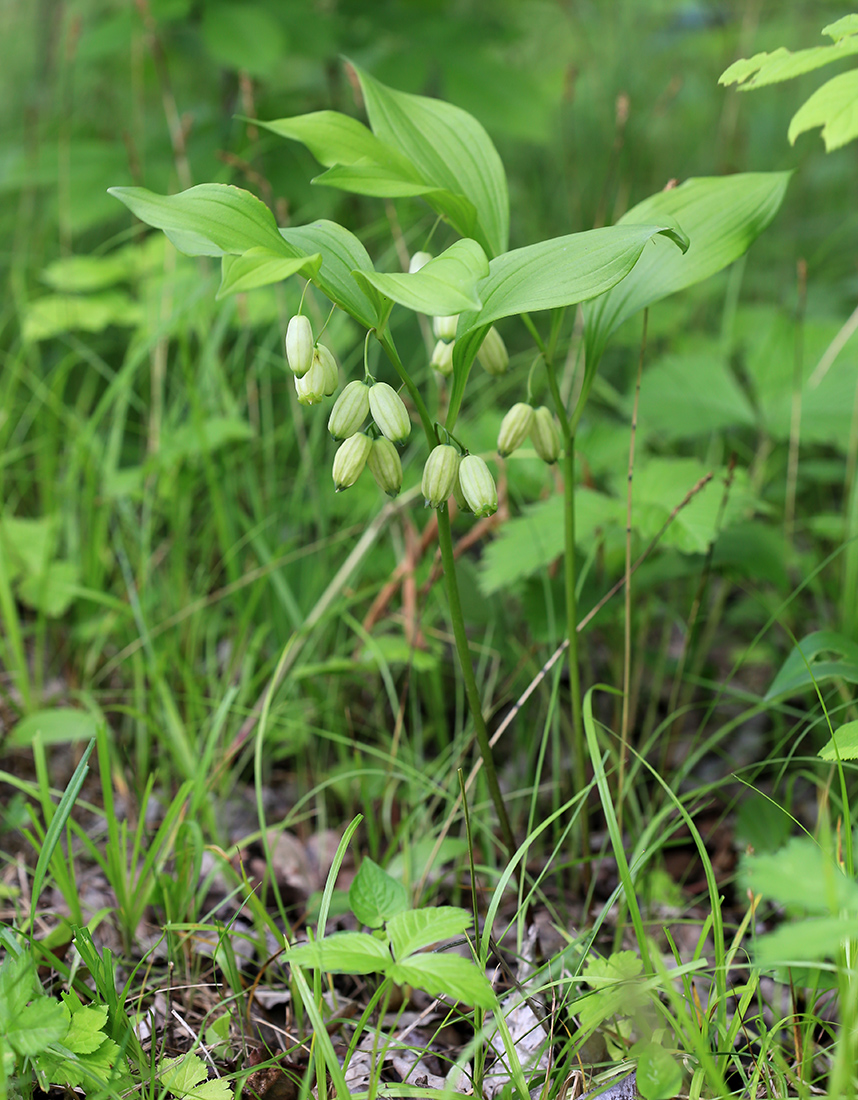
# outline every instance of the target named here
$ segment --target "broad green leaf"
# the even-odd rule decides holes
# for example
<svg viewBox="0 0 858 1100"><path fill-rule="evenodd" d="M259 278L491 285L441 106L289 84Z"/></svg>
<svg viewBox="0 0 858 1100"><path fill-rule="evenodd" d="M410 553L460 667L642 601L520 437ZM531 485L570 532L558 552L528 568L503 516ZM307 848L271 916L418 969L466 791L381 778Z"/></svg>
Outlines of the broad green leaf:
<svg viewBox="0 0 858 1100"><path fill-rule="evenodd" d="M639 260L645 246L657 235L664 235L674 243L666 247L683 249L686 245L682 234L663 224L634 224L602 228L551 239L505 253L490 261L488 277L478 286L483 307L462 317L457 335L461 336L504 317L575 304L603 293L625 278Z"/></svg>
<svg viewBox="0 0 858 1100"><path fill-rule="evenodd" d="M792 118L788 132L788 139L793 145L798 135L816 127L822 127L821 135L827 152L841 147L858 136L858 70L852 70L834 77L813 93ZM858 37L847 40L855 43L855 52L858 52Z"/></svg>
<svg viewBox="0 0 858 1100"><path fill-rule="evenodd" d="M858 14L849 14L824 27L822 33L838 41L845 36L858 34Z"/></svg>
<svg viewBox="0 0 858 1100"><path fill-rule="evenodd" d="M619 226L673 222L678 225L691 242L684 255L665 237L655 237L629 275L605 294L584 306L586 354L588 369L595 369L610 335L625 319L664 297L709 277L741 256L773 219L783 199L790 176L789 172L737 174L725 177L705 177L689 179L678 187L660 192L637 205L620 219Z"/></svg>
<svg viewBox="0 0 858 1100"><path fill-rule="evenodd" d="M399 172L403 178L411 177L414 182L420 182L408 159L377 137L359 120L335 111L324 110L298 116L263 122L256 120L253 124L289 139L301 142L320 163L327 167L353 165L367 160L378 167Z"/></svg>
<svg viewBox="0 0 858 1100"><path fill-rule="evenodd" d="M175 428L164 428L161 447L154 460L159 467L167 469L182 461L198 458L203 455L215 452L232 443L243 442L253 438L253 430L246 421L237 416L225 417L215 416L199 423L187 423Z"/></svg>
<svg viewBox="0 0 858 1100"><path fill-rule="evenodd" d="M5 516L0 519L0 540L6 559L5 568L13 570L13 577L22 572L28 576L40 576L48 565L54 552L58 526L58 515L52 514L33 519L24 517Z"/></svg>
<svg viewBox="0 0 858 1100"><path fill-rule="evenodd" d="M505 253L490 261L488 276L477 288L483 304L480 310L464 313L460 317L453 353L455 374L446 426L452 431L460 407L471 365L491 323L503 317L575 304L601 294L626 277L638 262L645 245L658 235L667 233L672 242L670 248L685 244L681 234L665 226L636 224L620 228L608 227L552 239Z"/></svg>
<svg viewBox="0 0 858 1100"><path fill-rule="evenodd" d="M207 255L240 254L254 247L265 248L278 255L290 255L289 250L285 248L271 211L257 198L249 192L234 186L213 183L199 185L174 195L164 196L139 187L112 187L108 192L124 203L140 220L163 231L179 251L192 255Z"/></svg>
<svg viewBox="0 0 858 1100"><path fill-rule="evenodd" d="M205 1064L200 1057L194 1054L190 1054L174 1058L162 1059L159 1065L159 1076L161 1085L177 1097L183 1097L193 1094L199 1085L207 1081L207 1070Z"/></svg>
<svg viewBox="0 0 858 1100"><path fill-rule="evenodd" d="M636 1083L638 1092L647 1100L668 1100L678 1095L682 1082L682 1071L674 1058L658 1043L652 1042L647 1044L638 1055L636 1071Z"/></svg>
<svg viewBox="0 0 858 1100"><path fill-rule="evenodd" d="M29 576L21 582L16 593L23 604L50 618L61 618L74 601L79 592L79 569L75 563L64 560L56 560L49 563L41 574Z"/></svg>
<svg viewBox="0 0 858 1100"><path fill-rule="evenodd" d="M286 961L293 965L316 968L333 973L366 974L387 971L392 960L387 943L367 933L351 932L337 932L320 940L292 948L286 955Z"/></svg>
<svg viewBox="0 0 858 1100"><path fill-rule="evenodd" d="M841 910L858 911L858 884L844 873L831 856L809 837L795 837L777 853L744 856L741 868L741 879L744 886L770 900L815 914L836 913Z"/></svg>
<svg viewBox="0 0 858 1100"><path fill-rule="evenodd" d="M388 972L393 981L400 985L410 985L436 996L446 995L452 999L487 1009L496 1007L497 999L489 981L473 962L454 955L437 953L427 953L410 956L404 961L395 963Z"/></svg>
<svg viewBox="0 0 858 1100"><path fill-rule="evenodd" d="M46 295L26 304L22 320L22 335L26 341L42 341L70 331L102 332L111 325L122 327L136 327L142 323L144 316L142 306L123 291L115 290L87 295Z"/></svg>
<svg viewBox="0 0 858 1100"><path fill-rule="evenodd" d="M833 957L844 942L858 937L858 916L852 915L812 918L785 923L776 930L758 938L754 955L755 965L766 969L780 965L788 967Z"/></svg>
<svg viewBox="0 0 858 1100"><path fill-rule="evenodd" d="M833 737L818 753L819 757L825 760L835 761L838 757L843 760L858 758L858 721L853 721L842 725L834 731Z"/></svg>
<svg viewBox="0 0 858 1100"><path fill-rule="evenodd" d="M86 711L69 708L56 708L31 713L15 725L10 735L10 744L17 746L29 746L38 734L45 744L71 743L75 741L88 740L96 736L97 722L95 716Z"/></svg>
<svg viewBox="0 0 858 1100"><path fill-rule="evenodd" d="M738 808L734 829L736 846L742 848L751 847L756 855L775 852L785 844L790 837L794 824L792 817L783 809L761 794L753 794L743 799Z"/></svg>
<svg viewBox="0 0 858 1100"><path fill-rule="evenodd" d="M473 918L465 909L449 906L408 910L399 913L388 921L387 930L395 958L401 961L408 955L438 942L462 935L473 924Z"/></svg>
<svg viewBox="0 0 858 1100"><path fill-rule="evenodd" d="M521 579L539 572L564 553L563 498L557 494L546 501L526 506L521 516L515 517L502 526L496 538L487 545L483 553L479 580L480 590L487 595L507 588ZM608 525L619 528L624 524L625 506L621 501L594 490L578 487L576 491L576 542L583 547L590 546L598 531Z"/></svg>
<svg viewBox="0 0 858 1100"><path fill-rule="evenodd" d="M20 1057L35 1057L50 1044L63 1038L68 1029L68 1020L62 1004L45 996L41 996L24 1007L9 1023L5 1038Z"/></svg>
<svg viewBox="0 0 858 1100"><path fill-rule="evenodd" d="M338 224L327 220L321 220L304 226L281 229L280 234L295 255L309 257L319 254L322 258L322 265L313 281L329 298L367 328L374 327L387 313L388 304L382 295L370 284L361 289L353 277L353 271L373 272L373 265L366 250L357 237Z"/></svg>
<svg viewBox="0 0 858 1100"><path fill-rule="evenodd" d="M401 176L382 166L366 162L358 162L343 166L335 166L313 178L313 183L371 197L392 198L422 196L429 200L428 196L446 195L432 185Z"/></svg>
<svg viewBox="0 0 858 1100"><path fill-rule="evenodd" d="M347 894L349 904L356 918L360 923L372 928L379 928L386 921L408 908L409 901L408 893L403 884L392 877L370 858L365 856Z"/></svg>
<svg viewBox="0 0 858 1100"><path fill-rule="evenodd" d="M788 80L858 53L858 37L840 37L835 44L809 48L794 52L782 47L769 53L761 52L748 59L739 59L728 67L718 79L721 85L740 84L742 91Z"/></svg>
<svg viewBox="0 0 858 1100"><path fill-rule="evenodd" d="M597 990L617 983L636 980L642 971L642 962L639 956L629 949L611 954L606 960L594 954L589 957L583 969L583 977L592 988Z"/></svg>
<svg viewBox="0 0 858 1100"><path fill-rule="evenodd" d="M386 274L371 272L356 272L355 277L361 286L370 284L386 297L417 312L432 315L450 315L480 308L481 302L476 288L479 281L489 274L489 265L482 248L475 240L463 239L456 242L414 274Z"/></svg>
<svg viewBox="0 0 858 1100"><path fill-rule="evenodd" d="M507 248L509 217L507 182L500 157L483 127L470 114L451 104L439 100L404 93L387 87L354 65L360 82L371 127L376 137L402 154L415 167L421 181L439 189L438 194L429 198L430 205L448 217L462 236L476 239L491 256L501 253ZM462 216L466 208L456 199L462 195L474 211L473 224ZM454 202L448 203L442 192L448 192Z"/></svg>
<svg viewBox="0 0 858 1100"><path fill-rule="evenodd" d="M0 1032L5 1034L12 1022L32 998L37 984L35 967L31 957L22 950L18 955L14 954L11 949L6 949L5 957L0 965Z"/></svg>
<svg viewBox="0 0 858 1100"><path fill-rule="evenodd" d="M317 278L322 259L318 253L305 257L289 258L276 254L267 248L257 247L248 250L239 256L225 254L222 258L222 274L221 283L216 296L218 300L229 294L246 291L281 281L298 272L311 281Z"/></svg>
<svg viewBox="0 0 858 1100"><path fill-rule="evenodd" d="M75 1055L93 1054L108 1038L104 1030L107 1020L108 1010L106 1005L83 1005L79 1003L70 1002L64 998L66 1010L69 1016L69 1029L63 1040L63 1045Z"/></svg>
<svg viewBox="0 0 858 1100"><path fill-rule="evenodd" d="M851 683L858 683L858 643L836 632L830 631L820 631L812 633L801 640L788 656L765 696L768 701L784 695L793 694L813 688L815 684L834 678L839 678Z"/></svg>

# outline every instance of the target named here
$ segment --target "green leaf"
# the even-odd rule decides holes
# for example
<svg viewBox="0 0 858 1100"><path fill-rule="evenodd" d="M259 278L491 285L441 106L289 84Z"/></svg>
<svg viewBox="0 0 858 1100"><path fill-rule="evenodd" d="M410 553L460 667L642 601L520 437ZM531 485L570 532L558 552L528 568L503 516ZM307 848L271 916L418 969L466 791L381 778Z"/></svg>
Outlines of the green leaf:
<svg viewBox="0 0 858 1100"><path fill-rule="evenodd" d="M28 576L18 587L17 594L23 604L50 618L61 618L74 601L78 593L79 577L79 569L74 562L57 560L50 563L41 574Z"/></svg>
<svg viewBox="0 0 858 1100"><path fill-rule="evenodd" d="M459 336L507 316L571 305L602 294L627 276L634 267L648 242L658 235L664 235L681 248L686 244L681 234L663 224L631 224L587 231L547 240L505 253L490 261L488 278L478 286L483 308L462 317Z"/></svg>
<svg viewBox="0 0 858 1100"><path fill-rule="evenodd" d="M858 911L858 884L843 872L832 857L809 837L795 837L777 853L744 856L741 867L742 883L752 891L786 906L795 907L813 913L836 913L841 910Z"/></svg>
<svg viewBox="0 0 858 1100"><path fill-rule="evenodd" d="M788 140L793 145L798 135L818 126L823 128L821 134L827 152L841 147L858 136L858 70L852 70L832 78L813 93L792 118L788 132ZM858 52L858 38L848 40L855 43L855 52Z"/></svg>
<svg viewBox="0 0 858 1100"><path fill-rule="evenodd" d="M123 327L135 327L141 324L144 318L143 307L123 291L113 290L84 296L62 295L46 295L26 304L23 312L22 335L26 341L43 341L74 330L98 333L113 325Z"/></svg>
<svg viewBox="0 0 858 1100"><path fill-rule="evenodd" d="M637 1090L647 1100L669 1100L678 1094L682 1083L682 1072L674 1058L658 1043L652 1042L647 1044L638 1056L636 1075Z"/></svg>
<svg viewBox="0 0 858 1100"><path fill-rule="evenodd" d="M858 758L858 721L853 720L840 726L826 745L818 753L819 757L825 760L836 760L839 755L840 760L854 759Z"/></svg>
<svg viewBox="0 0 858 1100"><path fill-rule="evenodd" d="M851 683L858 683L858 643L836 632L830 631L818 631L810 634L800 641L792 651L777 674L764 698L767 702L783 695L793 694L813 688L815 683L820 683L833 678L839 678Z"/></svg>
<svg viewBox="0 0 858 1100"><path fill-rule="evenodd" d="M5 1033L13 1021L23 1010L26 1005L32 998L37 986L36 970L31 956L23 951L16 955L8 948L0 966L0 1032Z"/></svg>
<svg viewBox="0 0 858 1100"><path fill-rule="evenodd" d="M86 1005L63 998L70 1013L69 1029L63 1040L63 1045L74 1054L82 1055L94 1053L108 1037L103 1030L107 1022L108 1008L104 1005Z"/></svg>
<svg viewBox="0 0 858 1100"><path fill-rule="evenodd" d="M326 110L265 122L257 121L253 124L286 138L303 143L314 157L325 167L353 165L362 161L370 161L375 165L401 174L404 178L411 177L419 183L415 170L406 157L374 135L365 125L356 119L338 112Z"/></svg>
<svg viewBox="0 0 858 1100"><path fill-rule="evenodd" d="M36 519L5 516L0 519L0 541L7 557L11 563L13 580L21 572L28 576L40 576L47 567L53 555L57 537L59 517L54 514L40 517Z"/></svg>
<svg viewBox="0 0 858 1100"><path fill-rule="evenodd" d="M393 878L369 857L365 857L350 887L348 894L349 905L358 922L372 928L379 928L386 921L408 908L409 900L407 891L403 884Z"/></svg>
<svg viewBox="0 0 858 1100"><path fill-rule="evenodd" d="M858 37L841 37L835 44L809 48L794 52L782 47L769 53L761 52L748 59L739 59L727 68L719 78L719 84L726 85L736 83L742 85L742 91L788 80L858 53ZM833 29L837 24L832 24L824 33Z"/></svg>
<svg viewBox="0 0 858 1100"><path fill-rule="evenodd" d="M410 956L406 959L393 965L388 972L392 980L400 985L409 985L422 989L434 996L446 995L457 1001L461 1001L486 1009L496 1008L497 999L489 981L473 962L453 955L436 953L428 953Z"/></svg>
<svg viewBox="0 0 858 1100"><path fill-rule="evenodd" d="M462 236L476 239L490 255L500 254L507 248L509 218L507 182L500 157L483 127L468 113L444 101L404 93L387 87L354 65L360 83L371 127L377 138L402 154L415 168L421 181L440 189L427 200L440 213L447 217Z"/></svg>
<svg viewBox="0 0 858 1100"><path fill-rule="evenodd" d="M822 33L838 41L845 36L858 34L858 14L849 14L824 27Z"/></svg>
<svg viewBox="0 0 858 1100"><path fill-rule="evenodd" d="M58 1041L66 1034L69 1025L66 1011L61 1003L45 996L41 996L20 1010L9 1022L6 1033L6 1039L20 1057L34 1057L41 1053L50 1043Z"/></svg>
<svg viewBox="0 0 858 1100"><path fill-rule="evenodd" d="M707 278L738 258L771 222L782 202L790 176L788 172L738 174L726 177L704 177L690 179L676 188L660 192L637 205L620 219L619 225L676 223L691 241L686 254L680 253L666 237L655 237L629 275L604 295L584 307L586 354L588 368L595 370L609 336L624 320L658 300Z"/></svg>
<svg viewBox="0 0 858 1100"><path fill-rule="evenodd" d="M489 265L482 247L474 240L464 239L456 242L440 255L429 262L414 274L386 274L371 272L356 272L355 277L361 286L371 285L388 298L417 312L432 315L452 315L468 310L479 310L481 303L476 284L489 274Z"/></svg>
<svg viewBox="0 0 858 1100"><path fill-rule="evenodd" d="M774 931L759 938L754 952L755 964L766 969L780 965L791 966L833 957L844 942L858 937L858 915L813 918L785 923Z"/></svg>
<svg viewBox="0 0 858 1100"><path fill-rule="evenodd" d="M159 195L141 187L112 187L107 191L120 200L142 221L164 231L178 250L190 255L209 255L240 254L254 247L264 248L278 255L290 255L289 250L285 248L271 211L257 198L249 192L234 186L213 183L199 185L171 196Z"/></svg>
<svg viewBox="0 0 858 1100"><path fill-rule="evenodd" d="M222 279L216 296L219 301L229 294L247 291L284 280L294 274L301 273L308 281L317 278L322 259L319 253L306 257L287 258L273 252L267 248L257 247L248 250L239 256L225 254L222 258Z"/></svg>
<svg viewBox="0 0 858 1100"><path fill-rule="evenodd" d="M215 416L199 423L186 423L178 427L163 428L163 437L160 450L152 461L159 467L169 470L181 462L215 452L232 443L245 442L253 437L253 430L246 421L236 416L227 417Z"/></svg>
<svg viewBox="0 0 858 1100"><path fill-rule="evenodd" d="M193 1100L226 1100L233 1095L227 1082L220 1078L209 1081L205 1064L200 1057L193 1053L175 1058L162 1060L159 1067L161 1084L176 1097L187 1097Z"/></svg>
<svg viewBox="0 0 858 1100"><path fill-rule="evenodd" d="M607 960L591 955L583 969L583 977L595 991L576 1003L575 1010L585 1031L591 1031L613 1016L629 1016L646 1001L647 995L639 979L642 968L641 959L630 950L613 953Z"/></svg>
<svg viewBox="0 0 858 1100"><path fill-rule="evenodd" d="M430 185L399 175L387 168L370 163L359 162L344 166L335 166L313 178L313 184L333 187L365 196L391 198L421 196L431 203L430 196L444 200L448 194ZM472 216L470 205L464 200L460 200L468 216Z"/></svg>
<svg viewBox="0 0 858 1100"><path fill-rule="evenodd" d="M368 933L350 932L337 932L318 941L294 947L287 953L286 960L293 965L315 968L332 973L366 974L387 971L392 960L387 943Z"/></svg>
<svg viewBox="0 0 858 1100"><path fill-rule="evenodd" d="M398 913L387 922L387 930L395 958L401 961L408 955L438 942L462 935L471 925L473 921L472 915L462 908L447 906L439 906L432 908L413 909Z"/></svg>
<svg viewBox="0 0 858 1100"><path fill-rule="evenodd" d="M96 734L97 721L94 715L86 711L70 708L54 708L31 713L15 725L10 735L10 744L16 746L29 746L38 734L44 744L58 744L92 739Z"/></svg>
<svg viewBox="0 0 858 1100"><path fill-rule="evenodd" d="M389 304L381 293L370 285L360 288L353 276L354 271L372 272L374 268L367 252L357 237L338 224L327 220L321 220L304 226L281 229L280 234L294 255L309 257L319 253L323 259L318 275L312 280L329 298L367 328L373 327L386 315Z"/></svg>

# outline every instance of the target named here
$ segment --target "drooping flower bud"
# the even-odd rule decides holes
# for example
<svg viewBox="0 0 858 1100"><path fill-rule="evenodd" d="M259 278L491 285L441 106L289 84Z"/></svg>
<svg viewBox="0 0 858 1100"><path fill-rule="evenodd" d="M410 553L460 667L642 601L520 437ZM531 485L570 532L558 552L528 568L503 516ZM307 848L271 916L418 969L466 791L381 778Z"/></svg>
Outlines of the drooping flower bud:
<svg viewBox="0 0 858 1100"><path fill-rule="evenodd" d="M409 273L413 274L417 272L434 258L431 253L423 251L418 251L412 255L409 264Z"/></svg>
<svg viewBox="0 0 858 1100"><path fill-rule="evenodd" d="M397 496L401 488L403 476L400 457L394 445L386 437L382 436L373 440L367 463L380 489L391 497Z"/></svg>
<svg viewBox="0 0 858 1100"><path fill-rule="evenodd" d="M306 406L319 404L326 397L325 381L325 371L321 359L315 354L311 367L304 375L295 377L295 387L299 403Z"/></svg>
<svg viewBox="0 0 858 1100"><path fill-rule="evenodd" d="M454 499L460 512L467 513L472 513L472 510L465 497L463 492L459 475L459 469L457 471L452 494Z"/></svg>
<svg viewBox="0 0 858 1100"><path fill-rule="evenodd" d="M411 421L403 401L391 386L383 382L376 382L370 387L369 396L370 410L375 423L384 436L394 443L403 442L410 434Z"/></svg>
<svg viewBox="0 0 858 1100"><path fill-rule="evenodd" d="M369 387L361 380L354 380L346 385L334 404L328 422L328 429L334 440L343 440L353 435L361 429L369 410Z"/></svg>
<svg viewBox="0 0 858 1100"><path fill-rule="evenodd" d="M451 340L455 338L459 315L450 315L448 316L437 316L433 317L432 325L434 334L438 339Z"/></svg>
<svg viewBox="0 0 858 1100"><path fill-rule="evenodd" d="M496 328L492 326L488 331L477 353L477 358L485 370L491 375L497 376L505 373L509 365L509 356L503 340Z"/></svg>
<svg viewBox="0 0 858 1100"><path fill-rule="evenodd" d="M286 358L291 371L298 377L305 375L312 365L314 349L314 343L311 323L306 316L300 314L292 317L288 323L285 344Z"/></svg>
<svg viewBox="0 0 858 1100"><path fill-rule="evenodd" d="M558 460L562 445L560 430L550 409L544 405L537 408L534 412L530 433L530 437L537 455L546 463L553 464Z"/></svg>
<svg viewBox="0 0 858 1100"><path fill-rule="evenodd" d="M462 493L470 508L478 518L482 518L493 514L497 511L498 501L495 481L485 461L477 455L468 455L461 459L458 473Z"/></svg>
<svg viewBox="0 0 858 1100"><path fill-rule="evenodd" d="M442 340L438 340L436 344L429 364L442 375L449 378L453 371L453 352L454 342L448 343Z"/></svg>
<svg viewBox="0 0 858 1100"><path fill-rule="evenodd" d="M342 443L335 454L332 470L332 474L336 490L339 492L353 485L364 468L372 446L369 436L364 433L358 433L351 436Z"/></svg>
<svg viewBox="0 0 858 1100"><path fill-rule="evenodd" d="M532 426L534 413L532 406L526 403L521 402L514 404L504 417L500 429L498 439L498 452L502 457L506 457L517 449L527 436Z"/></svg>
<svg viewBox="0 0 858 1100"><path fill-rule="evenodd" d="M459 452L454 446L446 444L435 447L431 452L425 464L422 479L422 490L427 506L439 508L452 493L460 460Z"/></svg>
<svg viewBox="0 0 858 1100"><path fill-rule="evenodd" d="M317 344L314 353L314 358L320 359L324 375L324 396L330 396L335 392L339 383L339 369L333 353L323 344Z"/></svg>

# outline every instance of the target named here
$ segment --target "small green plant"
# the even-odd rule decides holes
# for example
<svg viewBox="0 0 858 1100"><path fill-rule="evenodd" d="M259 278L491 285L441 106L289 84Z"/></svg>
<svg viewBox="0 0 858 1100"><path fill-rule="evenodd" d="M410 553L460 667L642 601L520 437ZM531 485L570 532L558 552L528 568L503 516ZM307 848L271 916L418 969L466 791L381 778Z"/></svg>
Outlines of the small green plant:
<svg viewBox="0 0 858 1100"><path fill-rule="evenodd" d="M34 1081L44 1092L53 1084L70 1088L105 1089L115 1096L131 1083L125 1058L120 1048L105 1031L108 1015L108 1006L99 1004L84 1005L74 992L63 993L59 1000L47 995L40 984L33 957L9 935L4 935L6 954L0 966L0 1100L5 1100L11 1094L29 1098Z"/></svg>
<svg viewBox="0 0 858 1100"><path fill-rule="evenodd" d="M382 978L371 1005L389 997L394 985L418 987L436 996L443 996L487 1009L496 1006L496 998L491 985L474 961L455 954L424 951L430 945L464 935L474 920L465 909L450 906L416 909L410 907L406 888L366 856L349 890L349 905L358 921L373 932L336 932L309 943L293 947L288 951L287 960L292 966L311 967L327 973L379 974Z"/></svg>

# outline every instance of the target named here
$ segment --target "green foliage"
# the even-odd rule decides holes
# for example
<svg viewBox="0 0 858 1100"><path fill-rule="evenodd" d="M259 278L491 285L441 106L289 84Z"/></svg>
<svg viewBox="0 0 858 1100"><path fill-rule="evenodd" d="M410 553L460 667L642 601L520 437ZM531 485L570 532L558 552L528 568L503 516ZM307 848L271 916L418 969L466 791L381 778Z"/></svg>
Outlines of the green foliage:
<svg viewBox="0 0 858 1100"><path fill-rule="evenodd" d="M6 1097L11 1086L24 1095L32 1095L33 1076L44 1092L52 1085L93 1090L100 1088L116 1095L131 1084L124 1057L119 1047L106 1033L107 1008L103 1005L84 1005L74 993L63 994L61 1000L55 1000L44 993L38 980L35 963L29 952L21 948L13 949L7 939L7 951L0 965L0 1096Z"/></svg>
<svg viewBox="0 0 858 1100"><path fill-rule="evenodd" d="M720 83L728 85L734 83L747 90L785 81L858 54L858 15L845 16L823 28L822 33L833 39L833 45L805 49L794 52L782 47L770 53L765 52L735 62L720 76ZM830 152L858 137L858 71L853 70L834 77L819 88L793 116L788 132L788 139L792 145L799 135L819 126L826 150Z"/></svg>
<svg viewBox="0 0 858 1100"><path fill-rule="evenodd" d="M199 1055L191 1053L173 1058L162 1059L159 1065L159 1077L161 1085L178 1100L228 1100L233 1094L227 1082L220 1077L209 1081L206 1064Z"/></svg>
<svg viewBox="0 0 858 1100"><path fill-rule="evenodd" d="M407 900L403 887L370 859L364 858L349 892L349 904L358 920L377 930L373 933L337 932L312 942L290 948L286 957L291 966L311 967L328 973L379 974L390 983L416 986L436 996L445 996L487 1009L496 1006L497 1000L489 982L473 961L454 955L422 951L433 944L460 936L471 926L473 919L465 910L450 906L419 909L406 908Z"/></svg>

